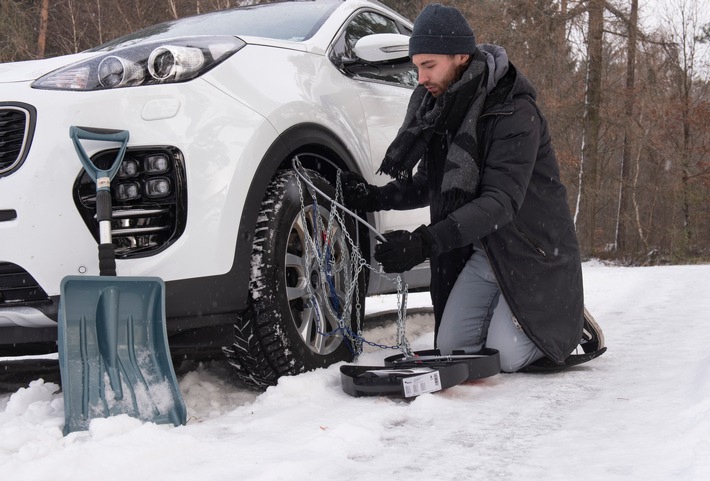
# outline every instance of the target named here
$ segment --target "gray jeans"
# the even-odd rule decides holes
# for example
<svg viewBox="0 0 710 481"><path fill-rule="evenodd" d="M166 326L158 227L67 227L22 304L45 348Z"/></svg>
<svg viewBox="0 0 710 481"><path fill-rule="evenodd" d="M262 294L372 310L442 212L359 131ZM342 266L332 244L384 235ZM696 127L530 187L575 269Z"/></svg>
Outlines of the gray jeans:
<svg viewBox="0 0 710 481"><path fill-rule="evenodd" d="M500 355L502 372L515 372L534 361L543 357L542 353L521 329L515 320L505 299L502 295L487 257L482 250L476 249L456 281L446 304L437 336L437 346L442 354L450 354L454 350L463 350L468 353L478 352L485 347L499 350Z"/></svg>

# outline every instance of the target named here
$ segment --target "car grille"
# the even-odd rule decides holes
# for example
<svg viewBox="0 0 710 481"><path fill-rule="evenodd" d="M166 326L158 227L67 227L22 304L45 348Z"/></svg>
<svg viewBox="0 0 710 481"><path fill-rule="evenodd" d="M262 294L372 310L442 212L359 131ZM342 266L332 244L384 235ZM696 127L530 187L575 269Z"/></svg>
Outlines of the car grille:
<svg viewBox="0 0 710 481"><path fill-rule="evenodd" d="M8 175L12 173L18 169L26 157L33 137L35 120L35 109L29 105L18 103L3 103L0 103L0 177Z"/></svg>
<svg viewBox="0 0 710 481"><path fill-rule="evenodd" d="M45 291L41 288L33 277L24 269L14 264L5 262L0 262L0 306L6 306L21 303L44 301L50 300Z"/></svg>

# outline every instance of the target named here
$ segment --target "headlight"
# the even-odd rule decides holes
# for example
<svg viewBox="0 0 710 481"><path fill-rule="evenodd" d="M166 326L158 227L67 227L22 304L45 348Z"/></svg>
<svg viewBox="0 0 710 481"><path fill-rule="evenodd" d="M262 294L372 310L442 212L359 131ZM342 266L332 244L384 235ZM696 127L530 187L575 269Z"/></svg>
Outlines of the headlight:
<svg viewBox="0 0 710 481"><path fill-rule="evenodd" d="M98 66L98 81L101 86L109 88L139 84L144 78L144 72L142 67L134 62L117 56L112 55L102 59Z"/></svg>
<svg viewBox="0 0 710 481"><path fill-rule="evenodd" d="M179 80L189 76L194 72L199 70L204 65L205 59L201 50L197 48L174 46L170 45L157 48L151 54L148 60L148 70L153 78L161 80L166 80L172 78Z"/></svg>
<svg viewBox="0 0 710 481"><path fill-rule="evenodd" d="M190 80L200 76L226 59L243 47L245 43L239 38L228 36L210 37L182 38L133 46L111 52L58 69L38 79L32 84L32 88L59 90L97 90L136 86L172 83Z"/></svg>

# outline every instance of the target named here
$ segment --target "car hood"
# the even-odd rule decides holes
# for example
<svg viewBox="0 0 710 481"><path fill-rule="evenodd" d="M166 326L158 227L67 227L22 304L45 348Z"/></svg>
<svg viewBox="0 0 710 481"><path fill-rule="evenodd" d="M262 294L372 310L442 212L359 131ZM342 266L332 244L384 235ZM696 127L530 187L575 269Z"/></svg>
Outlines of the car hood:
<svg viewBox="0 0 710 481"><path fill-rule="evenodd" d="M51 58L39 60L5 63L0 64L0 83L18 82L23 81L34 80L50 72L59 68L84 59L90 58L97 55L96 51L91 53L82 53Z"/></svg>

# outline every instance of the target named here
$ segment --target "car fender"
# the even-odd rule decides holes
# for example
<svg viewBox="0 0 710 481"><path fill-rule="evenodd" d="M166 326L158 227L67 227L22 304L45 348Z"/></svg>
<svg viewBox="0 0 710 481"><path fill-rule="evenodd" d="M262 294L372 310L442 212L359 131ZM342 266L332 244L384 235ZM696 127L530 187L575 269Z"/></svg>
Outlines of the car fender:
<svg viewBox="0 0 710 481"><path fill-rule="evenodd" d="M321 125L307 123L294 126L279 136L272 144L260 162L252 179L242 208L234 253L234 260L229 271L224 274L207 278L178 280L167 282L166 298L169 309L168 315L191 313L210 299L219 299L220 312L226 313L244 310L249 304L249 275L251 263L252 247L257 220L266 189L277 170L285 165L290 165L291 155L303 147L311 145L318 145L326 149L336 156L343 167L356 168L354 160L337 136Z"/></svg>

